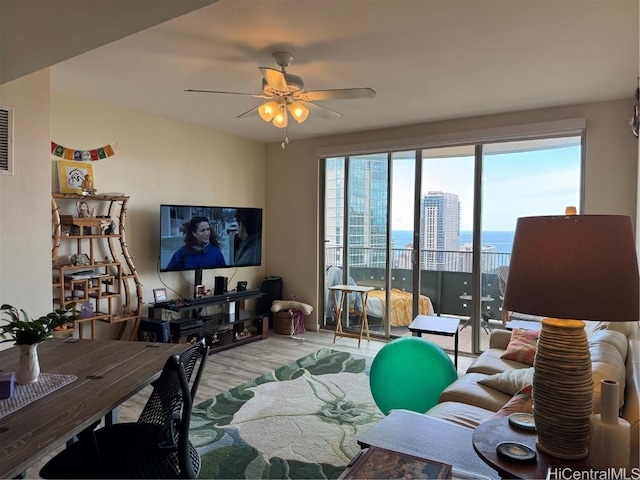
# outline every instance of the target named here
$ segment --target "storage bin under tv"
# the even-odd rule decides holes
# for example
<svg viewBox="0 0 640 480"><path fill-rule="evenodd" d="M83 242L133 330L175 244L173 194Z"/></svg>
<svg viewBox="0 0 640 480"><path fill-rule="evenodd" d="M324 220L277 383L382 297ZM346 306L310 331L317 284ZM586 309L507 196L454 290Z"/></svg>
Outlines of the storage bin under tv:
<svg viewBox="0 0 640 480"><path fill-rule="evenodd" d="M190 342L204 337L209 345L211 353L223 350L268 337L269 317L268 313L260 313L245 308L245 301L258 298L263 294L258 290L248 290L240 292L230 292L218 295L210 295L190 301L180 302L168 302L154 305L154 307L177 313L181 316L171 321L171 334L174 342ZM233 313L216 312L220 307L229 312L230 305L234 305ZM215 309L209 313L208 309Z"/></svg>

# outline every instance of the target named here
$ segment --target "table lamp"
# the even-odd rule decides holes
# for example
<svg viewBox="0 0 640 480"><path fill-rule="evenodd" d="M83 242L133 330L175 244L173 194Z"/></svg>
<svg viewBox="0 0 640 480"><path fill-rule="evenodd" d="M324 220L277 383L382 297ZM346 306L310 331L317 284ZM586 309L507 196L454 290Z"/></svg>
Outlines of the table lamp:
<svg viewBox="0 0 640 480"><path fill-rule="evenodd" d="M533 390L533 413L538 435L537 448L543 452L557 458L572 460L582 459L588 455L589 435L589 417L593 409L593 384L590 353L583 320L619 322L624 321L637 321L639 317L639 284L638 263L630 217L618 215L568 215L561 216L522 217L517 220L508 281L504 298L504 309L547 317L543 319L534 365Z"/></svg>

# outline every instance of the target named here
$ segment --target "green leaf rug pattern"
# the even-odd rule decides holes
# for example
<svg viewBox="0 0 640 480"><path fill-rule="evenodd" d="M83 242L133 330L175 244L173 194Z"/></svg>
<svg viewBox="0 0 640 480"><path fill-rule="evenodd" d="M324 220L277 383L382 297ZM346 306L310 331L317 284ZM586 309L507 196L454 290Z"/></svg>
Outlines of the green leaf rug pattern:
<svg viewBox="0 0 640 480"><path fill-rule="evenodd" d="M371 396L368 373L371 359L325 348L232 389L194 407L191 422L190 438L202 456L202 466L199 478L234 479L238 478L259 479L336 479L360 449L356 442L358 436L384 417Z"/></svg>

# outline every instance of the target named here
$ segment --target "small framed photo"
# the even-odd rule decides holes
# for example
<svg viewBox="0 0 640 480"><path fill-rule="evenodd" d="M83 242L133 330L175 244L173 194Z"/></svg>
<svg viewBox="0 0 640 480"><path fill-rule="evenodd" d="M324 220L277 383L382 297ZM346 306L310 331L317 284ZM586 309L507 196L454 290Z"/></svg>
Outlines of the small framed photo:
<svg viewBox="0 0 640 480"><path fill-rule="evenodd" d="M69 193L82 194L82 185L86 175L89 175L92 179L93 177L92 165L88 162L59 160L58 163L58 173L60 192L63 193Z"/></svg>
<svg viewBox="0 0 640 480"><path fill-rule="evenodd" d="M162 288L158 289L153 289L155 303L165 302L168 300L167 295L166 289L165 288Z"/></svg>
<svg viewBox="0 0 640 480"><path fill-rule="evenodd" d="M197 285L196 288L196 296L200 297L205 295L205 285Z"/></svg>
<svg viewBox="0 0 640 480"><path fill-rule="evenodd" d="M81 200L76 203L77 211L77 216L81 218L88 218L92 216L92 207L90 203L85 200Z"/></svg>

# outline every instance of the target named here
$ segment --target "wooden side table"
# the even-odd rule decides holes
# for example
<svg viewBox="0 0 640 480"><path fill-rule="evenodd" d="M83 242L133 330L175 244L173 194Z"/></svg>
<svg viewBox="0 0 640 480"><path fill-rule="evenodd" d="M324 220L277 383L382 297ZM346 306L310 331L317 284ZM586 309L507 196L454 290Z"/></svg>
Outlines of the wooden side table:
<svg viewBox="0 0 640 480"><path fill-rule="evenodd" d="M336 317L336 325L333 342L335 343L337 337L358 338L358 347L360 347L363 332L366 328L366 333L367 341L370 341L370 336L366 309L368 293L375 288L368 286L346 285L335 285L328 288L333 291L334 306L334 310ZM342 311L343 313L346 298L349 293L356 293L361 296L362 304L362 316L359 334L345 332L342 327ZM337 298L339 292L343 292L339 303Z"/></svg>
<svg viewBox="0 0 640 480"><path fill-rule="evenodd" d="M417 315L413 321L408 327L409 331L417 333L417 337L421 337L423 333L430 334L454 337L454 363L457 371L458 363L458 327L461 319L446 317L421 315Z"/></svg>
<svg viewBox="0 0 640 480"><path fill-rule="evenodd" d="M556 468L558 472L563 469L569 469L574 471L587 472L590 468L590 463L588 458L581 460L564 460L553 457L542 452L536 448L537 432L517 429L509 425L507 416L493 419L481 424L473 431L472 440L474 449L480 458L490 466L498 471L502 478L528 479L561 478L558 473L554 476L553 472ZM527 464L517 463L503 459L497 455L496 450L497 444L504 441L512 441L522 443L536 451L537 457L536 462ZM549 469L553 471L548 478Z"/></svg>

